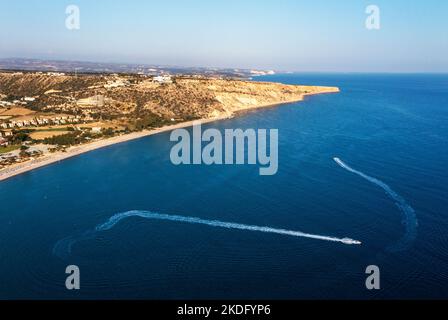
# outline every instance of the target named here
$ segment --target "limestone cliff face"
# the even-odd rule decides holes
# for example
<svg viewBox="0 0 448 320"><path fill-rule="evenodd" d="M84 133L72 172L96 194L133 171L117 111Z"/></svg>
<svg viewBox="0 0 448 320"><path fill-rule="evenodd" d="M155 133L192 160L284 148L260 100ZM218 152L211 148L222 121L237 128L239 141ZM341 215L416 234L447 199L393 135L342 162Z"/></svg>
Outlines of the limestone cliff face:
<svg viewBox="0 0 448 320"><path fill-rule="evenodd" d="M325 87L303 86L287 85L275 83L269 83L242 81L215 81L205 86L206 90L210 90L222 107L223 113L230 116L237 112L250 109L292 102L303 100L304 96L314 94L339 92L339 89L335 87ZM214 110L211 115L223 115Z"/></svg>
<svg viewBox="0 0 448 320"><path fill-rule="evenodd" d="M274 83L269 83L245 81L209 79L207 80L186 79L176 80L176 84L156 89L152 83L140 84L141 90L148 92L155 90L165 98L160 100L165 100L169 97L174 98L169 105L163 103L150 102L144 106L157 114L165 113L167 115L175 116L185 112L198 117L203 118L221 117L226 116L230 117L236 113L241 111L273 105L291 102L300 101L307 95L326 93L334 93L339 92L339 88L333 87L299 86Z"/></svg>
<svg viewBox="0 0 448 320"><path fill-rule="evenodd" d="M62 105L65 111L79 112L76 100L84 99L98 95L103 95L106 102L104 106L93 106L88 108L95 109L103 115L109 114L114 117L132 117L137 118L146 112L150 112L165 118L188 119L198 118L229 117L240 111L272 105L298 101L302 100L305 95L339 92L339 88L333 87L301 86L247 81L214 79L208 78L175 78L173 83L165 84L156 83L151 79L132 75L114 76L110 75L54 76L45 74L29 73L20 74L0 73L0 94L17 97L37 97L30 107L36 110L44 109L48 111L48 106L54 107L55 111L62 110L58 107ZM104 85L113 81L125 84L118 87L108 87Z"/></svg>

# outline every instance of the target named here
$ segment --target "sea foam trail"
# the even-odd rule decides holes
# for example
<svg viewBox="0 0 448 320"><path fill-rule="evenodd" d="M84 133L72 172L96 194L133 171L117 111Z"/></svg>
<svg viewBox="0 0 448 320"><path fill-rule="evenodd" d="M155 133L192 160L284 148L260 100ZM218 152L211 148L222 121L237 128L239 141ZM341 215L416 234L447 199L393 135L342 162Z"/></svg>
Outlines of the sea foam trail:
<svg viewBox="0 0 448 320"><path fill-rule="evenodd" d="M93 238L96 233L106 231L111 229L121 221L127 218L134 217L138 217L146 219L159 220L195 224L228 229L234 229L248 231L269 233L296 237L300 237L326 241L337 242L349 245L361 245L360 241L349 238L340 238L306 233L298 231L251 225L219 221L217 220L209 220L193 217L174 215L161 214L148 211L127 211L129 212L120 213L113 216L106 222L97 226L94 230L88 231L80 235L66 238L57 242L53 250L54 254L62 258L67 258L71 253L72 247L76 242Z"/></svg>
<svg viewBox="0 0 448 320"><path fill-rule="evenodd" d="M339 158L335 157L334 160L337 164L346 170L357 175L378 186L383 189L390 198L394 201L396 205L403 214L403 223L406 229L405 235L395 244L388 248L389 250L394 251L399 251L406 250L411 245L417 234L417 229L418 223L415 211L406 201L406 200L389 187L388 185L380 180L365 174L364 173L354 169L345 163Z"/></svg>
<svg viewBox="0 0 448 320"><path fill-rule="evenodd" d="M194 224L198 224L221 228L242 230L269 233L299 237L309 238L319 240L338 242L346 244L360 244L362 242L348 238L339 238L327 236L317 235L296 231L266 227L242 224L212 220L207 220L199 218L154 213L149 211L128 211L130 212L121 213L112 217L105 223L96 228L97 231L104 231L109 230L122 220L127 218L136 216L141 218L179 222Z"/></svg>

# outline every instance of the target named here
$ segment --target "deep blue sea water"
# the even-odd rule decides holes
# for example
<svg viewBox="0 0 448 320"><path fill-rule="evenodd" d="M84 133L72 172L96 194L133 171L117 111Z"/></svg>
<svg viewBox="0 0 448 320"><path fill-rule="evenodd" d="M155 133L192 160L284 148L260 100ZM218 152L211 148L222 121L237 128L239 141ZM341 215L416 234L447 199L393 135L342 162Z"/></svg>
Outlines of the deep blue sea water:
<svg viewBox="0 0 448 320"><path fill-rule="evenodd" d="M0 183L0 299L30 298L37 299L99 298L200 299L329 299L448 298L448 75L289 74L264 77L256 80L301 84L339 86L342 93L308 97L304 102L249 112L235 119L207 124L204 128L254 128L279 129L279 170L276 176L259 176L256 166L173 166L168 155L172 146L167 133L108 147L30 172ZM300 231L361 240L363 244L358 246L258 232L220 228L179 222L129 217L100 232L87 233L113 216L131 210L136 210ZM65 267L70 264L79 265L81 272L81 291L65 290ZM378 265L381 271L381 291L368 291L365 286L367 265ZM55 254L55 247L62 239L78 239L66 256ZM334 161L338 157L362 176L344 169ZM396 250L390 250L400 241L406 243ZM399 200L386 191L387 186Z"/></svg>

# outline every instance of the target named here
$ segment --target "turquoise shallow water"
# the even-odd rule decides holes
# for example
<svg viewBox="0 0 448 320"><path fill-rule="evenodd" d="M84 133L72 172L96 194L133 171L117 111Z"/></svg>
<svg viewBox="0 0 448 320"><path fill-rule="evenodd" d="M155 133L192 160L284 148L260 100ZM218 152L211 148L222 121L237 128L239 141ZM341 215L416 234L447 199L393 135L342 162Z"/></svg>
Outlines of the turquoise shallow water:
<svg viewBox="0 0 448 320"><path fill-rule="evenodd" d="M448 75L409 75L291 74L265 77L256 80L290 83L340 86L342 93L310 97L301 103L250 112L235 119L208 124L205 128L279 128L279 170L276 176L259 176L256 166L173 166L168 158L172 144L167 133L101 149L0 183L0 298L155 298L266 298L305 299L350 298L372 299L391 298L448 298L448 196ZM340 243L210 224L210 220L336 237L348 237L362 241L362 246L349 246ZM76 263L81 269L81 291L72 293L65 289L65 266ZM365 290L365 268L372 264L380 266L382 290L374 292ZM199 223L154 218L151 214L197 218ZM338 157L346 168L335 161Z"/></svg>

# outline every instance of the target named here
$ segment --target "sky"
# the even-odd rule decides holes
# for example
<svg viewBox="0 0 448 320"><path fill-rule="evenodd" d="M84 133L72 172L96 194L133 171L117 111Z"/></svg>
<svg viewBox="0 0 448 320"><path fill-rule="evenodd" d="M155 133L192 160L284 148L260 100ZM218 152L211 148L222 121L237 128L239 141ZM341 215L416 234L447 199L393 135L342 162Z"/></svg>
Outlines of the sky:
<svg viewBox="0 0 448 320"><path fill-rule="evenodd" d="M448 72L448 0L306 0L162 0L0 0L0 58L21 57L30 58L103 62L142 63L156 65L268 69L285 71L330 72ZM80 10L80 30L70 30L66 28L66 9L67 5L77 5ZM367 5L376 5L380 10L380 30L368 30L364 24L369 15L365 13Z"/></svg>

